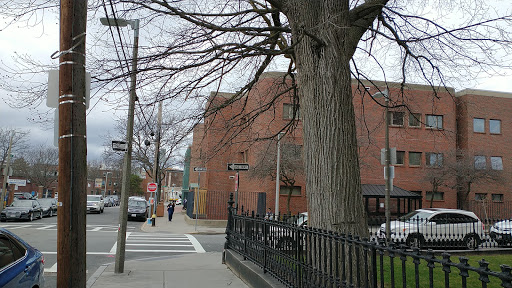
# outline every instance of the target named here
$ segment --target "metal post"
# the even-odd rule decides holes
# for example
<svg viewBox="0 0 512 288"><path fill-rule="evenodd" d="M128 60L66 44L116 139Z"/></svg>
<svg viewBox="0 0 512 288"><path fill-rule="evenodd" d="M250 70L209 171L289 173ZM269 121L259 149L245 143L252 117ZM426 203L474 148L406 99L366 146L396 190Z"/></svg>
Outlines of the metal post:
<svg viewBox="0 0 512 288"><path fill-rule="evenodd" d="M8 152L6 164L4 171L4 179L2 183L3 183L1 197L0 212L3 210L4 206L4 200L6 195L8 184L9 169L10 167L11 155L12 143L15 132L13 129L10 139L8 148Z"/></svg>
<svg viewBox="0 0 512 288"><path fill-rule="evenodd" d="M385 207L386 229L386 237L389 242L390 238L390 200L391 182L390 159L389 136L389 95L386 95L385 98L386 107L385 112L385 142L385 170L386 168L385 174L386 178L385 195Z"/></svg>
<svg viewBox="0 0 512 288"><path fill-rule="evenodd" d="M127 214L128 202L130 187L129 187L131 172L132 144L133 140L134 112L135 102L137 97L136 92L137 56L138 51L139 29L139 19L134 19L130 23L134 32L134 38L132 64L131 75L130 96L127 127L127 151L125 154L123 168L121 197L119 219L119 228L117 238L117 245L115 263L115 273L124 273L125 248L126 242Z"/></svg>
<svg viewBox="0 0 512 288"><path fill-rule="evenodd" d="M277 218L279 214L279 204L280 184L280 141L282 137L283 133L282 132L278 134L277 145L277 158L276 177L276 184L275 195L276 201L275 199L275 204L274 221L276 216Z"/></svg>
<svg viewBox="0 0 512 288"><path fill-rule="evenodd" d="M153 172L153 177L154 181L157 185L157 189L155 192L154 202L155 204L153 207L153 214L156 214L156 207L159 202L161 188L159 187L161 186L159 174L159 156L161 132L162 112L162 100L161 102L160 100L159 105L157 120L157 136L155 144L155 160Z"/></svg>
<svg viewBox="0 0 512 288"><path fill-rule="evenodd" d="M196 191L194 199L195 204L196 208L195 225L195 231L197 231L198 220L199 210L199 196L200 182L200 178L201 172L198 172L198 186L196 189Z"/></svg>

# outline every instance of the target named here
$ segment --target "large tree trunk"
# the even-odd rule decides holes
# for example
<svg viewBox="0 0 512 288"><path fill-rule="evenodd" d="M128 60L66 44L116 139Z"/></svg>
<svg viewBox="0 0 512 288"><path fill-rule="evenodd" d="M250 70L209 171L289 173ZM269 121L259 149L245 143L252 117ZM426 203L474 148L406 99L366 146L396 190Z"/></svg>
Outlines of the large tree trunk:
<svg viewBox="0 0 512 288"><path fill-rule="evenodd" d="M348 1L294 1L294 7L287 7L287 13L297 45L295 51L298 70L297 79L299 88L301 111L304 116L304 143L306 182L310 226L356 235L363 237L369 236L361 188L355 124L355 117L352 99L349 61L353 53L352 47L348 47L350 32ZM318 40L306 35L314 35Z"/></svg>

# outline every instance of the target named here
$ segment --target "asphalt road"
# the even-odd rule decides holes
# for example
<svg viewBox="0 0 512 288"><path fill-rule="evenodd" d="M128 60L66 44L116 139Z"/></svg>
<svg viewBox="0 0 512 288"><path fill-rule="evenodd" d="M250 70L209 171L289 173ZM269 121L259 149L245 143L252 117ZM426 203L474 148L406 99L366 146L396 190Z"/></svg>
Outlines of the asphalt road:
<svg viewBox="0 0 512 288"><path fill-rule="evenodd" d="M186 253L195 253L200 250L213 251L221 251L225 240L224 235L198 235L194 237L205 247L195 245L189 240L191 236L167 234L163 233L153 234L146 233L140 230L143 222L128 221L127 230L127 241L125 261L175 255ZM119 207L106 207L103 214L87 214L87 257L86 261L87 279L103 264L114 263L115 259L118 224ZM10 230L41 251L45 258L45 269L46 287L56 287L57 252L57 216L50 218L45 218L29 222L12 222L0 223L0 226Z"/></svg>

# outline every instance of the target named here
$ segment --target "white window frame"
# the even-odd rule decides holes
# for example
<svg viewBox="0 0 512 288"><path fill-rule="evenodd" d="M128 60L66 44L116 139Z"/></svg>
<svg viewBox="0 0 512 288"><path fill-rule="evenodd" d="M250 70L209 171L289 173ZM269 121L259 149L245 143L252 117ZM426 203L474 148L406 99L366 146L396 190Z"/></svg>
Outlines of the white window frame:
<svg viewBox="0 0 512 288"><path fill-rule="evenodd" d="M497 119L490 119L489 122L489 128L490 134L501 134L501 120ZM493 126L495 127L493 130L493 127L492 123L496 123L497 125L497 129L496 131L496 126Z"/></svg>
<svg viewBox="0 0 512 288"><path fill-rule="evenodd" d="M501 156L492 156L490 157L491 163L491 169L494 170L503 170L503 161Z"/></svg>
<svg viewBox="0 0 512 288"><path fill-rule="evenodd" d="M474 158L474 168L478 170L482 170L486 169L486 157L481 155L475 155Z"/></svg>
<svg viewBox="0 0 512 288"><path fill-rule="evenodd" d="M427 114L425 124L426 122L426 127L432 129L439 129L439 130L443 129L443 115Z"/></svg>
<svg viewBox="0 0 512 288"><path fill-rule="evenodd" d="M421 127L421 113L409 113L409 119L408 123L409 127L413 127L416 128ZM417 125L412 125L410 121L417 122Z"/></svg>
<svg viewBox="0 0 512 288"><path fill-rule="evenodd" d="M473 118L473 132L476 133L485 133L485 120L484 118L480 118L477 117Z"/></svg>

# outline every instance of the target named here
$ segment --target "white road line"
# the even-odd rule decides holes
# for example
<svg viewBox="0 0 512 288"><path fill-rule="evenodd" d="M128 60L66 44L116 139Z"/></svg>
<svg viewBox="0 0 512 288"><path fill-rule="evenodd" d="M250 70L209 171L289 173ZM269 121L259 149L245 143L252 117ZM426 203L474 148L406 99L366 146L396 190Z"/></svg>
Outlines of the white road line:
<svg viewBox="0 0 512 288"><path fill-rule="evenodd" d="M129 249L124 250L127 252L152 252L159 253L157 252L168 253L196 253L196 251L192 250L145 250ZM86 255L115 255L115 253L105 252L86 252ZM58 253L56 252L51 252L48 251L44 252L40 252L47 255L55 255Z"/></svg>
<svg viewBox="0 0 512 288"><path fill-rule="evenodd" d="M46 273L56 273L57 271L57 262L50 268L45 268L44 271Z"/></svg>
<svg viewBox="0 0 512 288"><path fill-rule="evenodd" d="M130 252L146 252L163 253L196 253L196 251L192 250L132 250L128 249L125 251Z"/></svg>
<svg viewBox="0 0 512 288"><path fill-rule="evenodd" d="M110 251L111 254L116 254L117 246L117 241L116 241ZM129 236L130 236L132 232L126 232L126 237L125 239L127 240Z"/></svg>
<svg viewBox="0 0 512 288"><path fill-rule="evenodd" d="M186 245L188 244L179 245L175 244L158 244L158 247L191 247L195 246L191 244ZM156 245L144 244L135 244L127 243L126 246L154 246Z"/></svg>
<svg viewBox="0 0 512 288"><path fill-rule="evenodd" d="M190 241L193 245L197 253L205 253L205 251L201 244L199 243L195 237L189 234L185 234L189 239Z"/></svg>
<svg viewBox="0 0 512 288"><path fill-rule="evenodd" d="M187 243L191 242L187 239L181 240L170 241L166 240L165 241L155 240L136 240L128 239L127 242L135 242L152 243Z"/></svg>
<svg viewBox="0 0 512 288"><path fill-rule="evenodd" d="M97 231L101 231L99 230L103 229L103 227L97 227L91 230L87 230L92 232Z"/></svg>
<svg viewBox="0 0 512 288"><path fill-rule="evenodd" d="M48 225L46 226L42 226L44 227L35 228L38 230L45 230L52 227L55 227L55 225Z"/></svg>

